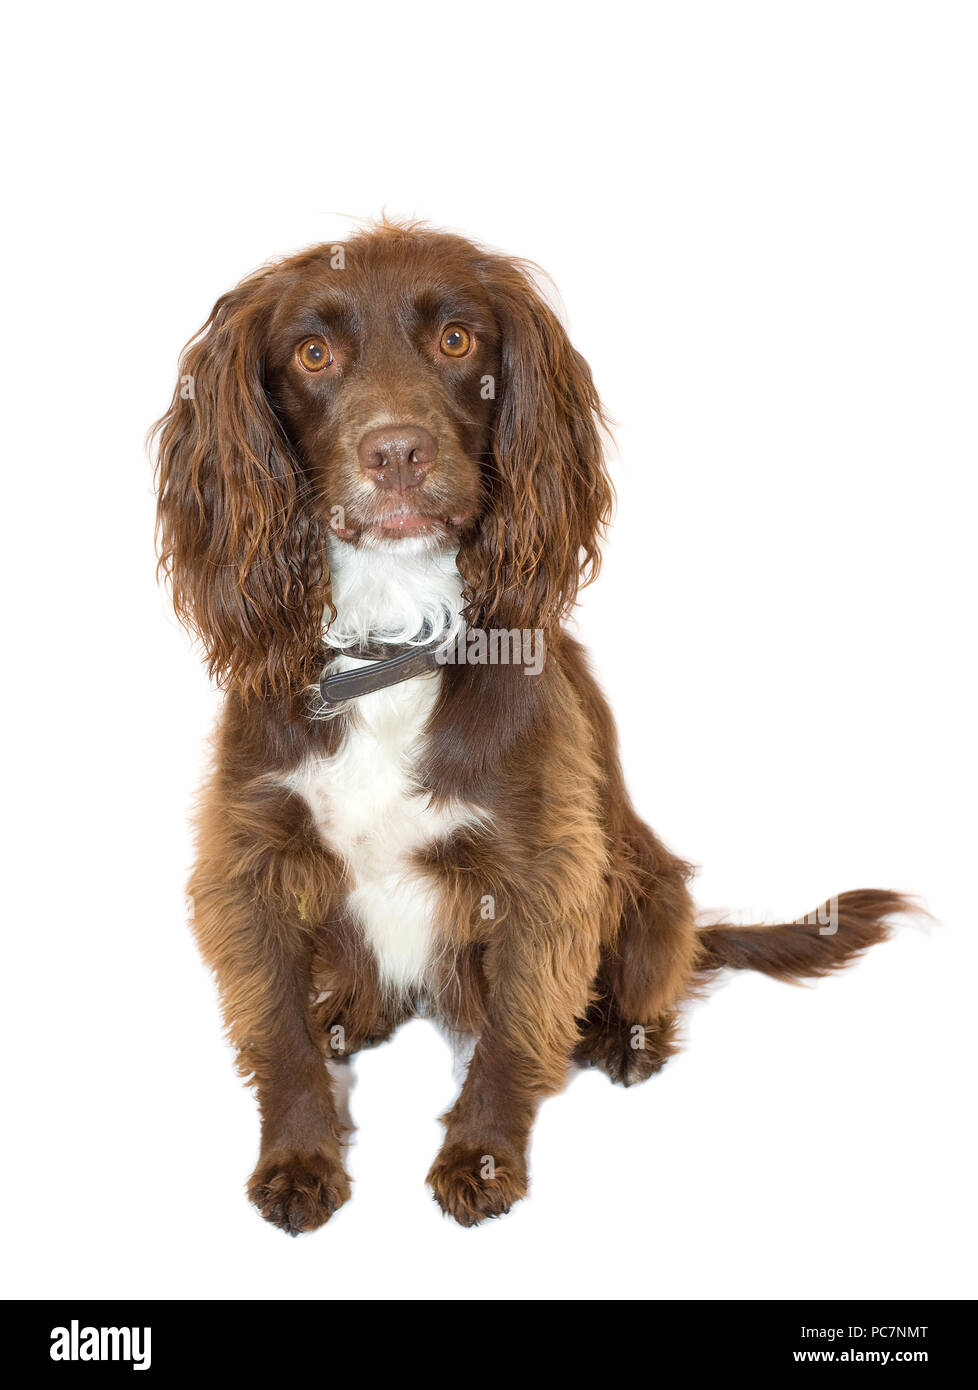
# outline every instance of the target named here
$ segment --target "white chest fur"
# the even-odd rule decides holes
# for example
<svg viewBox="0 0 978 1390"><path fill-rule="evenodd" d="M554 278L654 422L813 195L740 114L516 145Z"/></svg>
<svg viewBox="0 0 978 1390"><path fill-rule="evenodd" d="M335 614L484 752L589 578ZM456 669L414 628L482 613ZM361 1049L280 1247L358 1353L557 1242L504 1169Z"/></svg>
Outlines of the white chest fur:
<svg viewBox="0 0 978 1390"><path fill-rule="evenodd" d="M349 884L347 904L374 953L383 982L399 992L423 983L441 927L437 887L413 862L417 851L480 819L477 809L462 806L432 807L428 795L418 791L414 774L421 735L437 694L440 671L360 698L352 727L339 751L331 758L306 761L286 781L309 805L323 840L345 863Z"/></svg>
<svg viewBox="0 0 978 1390"><path fill-rule="evenodd" d="M345 862L349 887L347 905L374 954L382 981L393 990L405 991L422 984L435 953L441 922L437 884L416 865L417 851L485 818L478 808L457 804L435 808L418 786L417 774L425 727L435 703L442 674L439 670L357 699L342 747L330 758L308 760L286 778L287 785L308 803L324 843ZM455 567L441 556L426 567L423 556L406 556L403 567L393 563L389 555L331 555L338 628L351 633L389 633L393 639L417 633L423 618L439 611L451 621L458 611L460 585Z"/></svg>

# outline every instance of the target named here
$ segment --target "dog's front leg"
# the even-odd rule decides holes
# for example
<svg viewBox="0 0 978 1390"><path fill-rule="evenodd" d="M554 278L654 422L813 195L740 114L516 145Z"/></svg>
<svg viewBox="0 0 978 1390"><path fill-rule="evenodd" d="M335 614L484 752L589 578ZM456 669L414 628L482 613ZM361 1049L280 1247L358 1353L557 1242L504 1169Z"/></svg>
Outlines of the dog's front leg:
<svg viewBox="0 0 978 1390"><path fill-rule="evenodd" d="M260 1029L242 1054L242 1062L253 1067L262 1119L260 1158L248 1186L248 1195L265 1219L294 1235L320 1226L349 1198L350 1189L341 1154L343 1127L337 1115L331 1078L320 1050L313 1042L308 1029L309 953L282 952L279 940L264 958L275 979L268 996L268 1027Z"/></svg>
<svg viewBox="0 0 978 1390"><path fill-rule="evenodd" d="M578 1019L584 1016L598 961L598 944L592 930L582 923L542 932L510 920L486 950L487 1022L480 1035L459 1098L445 1118L446 1137L427 1179L439 1206L464 1226L472 1226L486 1218L503 1214L527 1192L527 1142L540 1100L562 1088L578 1037Z"/></svg>
<svg viewBox="0 0 978 1390"><path fill-rule="evenodd" d="M190 886L195 908L195 932L204 955L217 974L229 1035L237 1050L239 1068L256 1087L262 1119L260 1158L248 1186L248 1195L266 1219L293 1235L320 1227L351 1194L341 1155L342 1126L338 1120L329 1072L308 1027L313 939L297 903L263 891L261 885L228 869L227 861L202 861Z"/></svg>

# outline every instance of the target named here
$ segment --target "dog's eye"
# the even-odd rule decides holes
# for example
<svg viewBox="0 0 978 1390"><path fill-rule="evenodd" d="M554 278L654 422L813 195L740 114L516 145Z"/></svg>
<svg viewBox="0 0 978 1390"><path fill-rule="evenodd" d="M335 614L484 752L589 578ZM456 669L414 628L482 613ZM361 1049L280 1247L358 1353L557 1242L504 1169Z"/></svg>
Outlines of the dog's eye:
<svg viewBox="0 0 978 1390"><path fill-rule="evenodd" d="M329 346L325 340L320 337L312 337L303 342L296 350L296 358L300 366L306 371L315 373L330 365L332 361L332 356Z"/></svg>
<svg viewBox="0 0 978 1390"><path fill-rule="evenodd" d="M472 347L473 339L468 330L460 325L454 324L449 326L443 331L440 341L440 349L446 355L456 358L466 356Z"/></svg>

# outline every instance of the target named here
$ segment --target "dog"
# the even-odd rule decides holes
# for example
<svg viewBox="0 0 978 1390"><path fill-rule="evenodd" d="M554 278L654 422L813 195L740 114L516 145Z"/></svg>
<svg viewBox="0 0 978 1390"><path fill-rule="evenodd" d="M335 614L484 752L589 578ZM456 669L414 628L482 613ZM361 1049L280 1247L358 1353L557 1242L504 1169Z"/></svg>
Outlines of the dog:
<svg viewBox="0 0 978 1390"><path fill-rule="evenodd" d="M562 628L582 584L593 579L614 496L603 457L604 417L590 371L541 291L533 266L423 225L386 223L268 265L222 296L182 356L174 398L157 427L159 555L178 616L200 638L211 674L226 691L211 775L202 795L190 896L198 947L215 974L240 1071L255 1085L262 1119L261 1150L247 1193L265 1218L293 1235L320 1227L351 1195L329 1059L385 1041L405 1019L426 1014L475 1048L427 1181L440 1208L465 1227L505 1213L527 1192L527 1148L539 1100L561 1089L573 1063L596 1066L625 1086L649 1078L676 1049L677 1008L718 968L754 969L788 981L827 973L883 938L908 899L883 889L844 893L807 922L698 928L689 891L690 870L632 810L619 763L613 719L580 645Z"/></svg>

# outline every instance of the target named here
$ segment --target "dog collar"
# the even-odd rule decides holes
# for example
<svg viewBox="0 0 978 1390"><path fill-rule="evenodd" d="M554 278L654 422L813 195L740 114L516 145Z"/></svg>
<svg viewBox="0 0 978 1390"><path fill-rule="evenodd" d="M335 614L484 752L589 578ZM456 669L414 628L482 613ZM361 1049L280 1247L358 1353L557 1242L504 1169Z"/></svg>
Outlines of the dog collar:
<svg viewBox="0 0 978 1390"><path fill-rule="evenodd" d="M433 640L400 644L368 643L333 649L333 654L369 662L369 665L322 676L319 687L324 706L332 707L375 691L389 687L438 667L437 653L445 644L444 634Z"/></svg>

